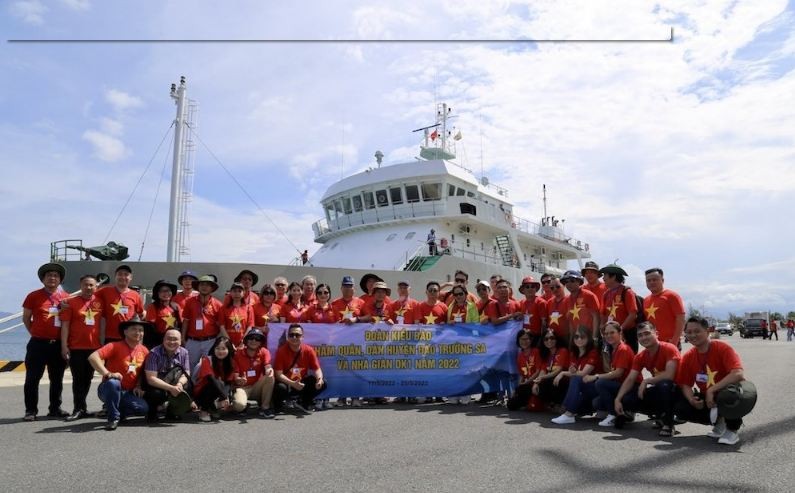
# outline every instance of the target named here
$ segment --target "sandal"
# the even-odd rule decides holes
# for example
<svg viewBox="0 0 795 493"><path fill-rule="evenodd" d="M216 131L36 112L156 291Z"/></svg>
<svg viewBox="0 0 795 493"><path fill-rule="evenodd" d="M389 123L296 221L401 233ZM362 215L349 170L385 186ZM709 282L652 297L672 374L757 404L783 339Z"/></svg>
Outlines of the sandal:
<svg viewBox="0 0 795 493"><path fill-rule="evenodd" d="M35 421L36 419L36 415L31 413L26 413L23 418L23 421L30 422Z"/></svg>
<svg viewBox="0 0 795 493"><path fill-rule="evenodd" d="M673 427L665 425L663 425L658 434L659 436L664 437L672 437L673 435Z"/></svg>

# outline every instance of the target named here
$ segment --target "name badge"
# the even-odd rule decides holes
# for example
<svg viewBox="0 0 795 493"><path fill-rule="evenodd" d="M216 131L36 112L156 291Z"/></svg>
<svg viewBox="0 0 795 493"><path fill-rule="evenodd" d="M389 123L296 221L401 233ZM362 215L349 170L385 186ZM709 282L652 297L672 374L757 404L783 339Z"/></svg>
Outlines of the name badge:
<svg viewBox="0 0 795 493"><path fill-rule="evenodd" d="M48 313L52 315L58 315L59 311L59 310L57 306L52 306L48 308Z"/></svg>
<svg viewBox="0 0 795 493"><path fill-rule="evenodd" d="M84 322L86 326L94 326L95 324L95 319L92 317L86 316Z"/></svg>
<svg viewBox="0 0 795 493"><path fill-rule="evenodd" d="M128 313L128 308L127 306L123 306L119 308L119 313L123 315L127 315Z"/></svg>
<svg viewBox="0 0 795 493"><path fill-rule="evenodd" d="M615 320L613 316L609 315L608 318L608 322L611 322Z"/></svg>
<svg viewBox="0 0 795 493"><path fill-rule="evenodd" d="M300 368L292 368L292 375L295 376L300 376L301 372Z"/></svg>
<svg viewBox="0 0 795 493"><path fill-rule="evenodd" d="M196 320L195 325L195 330L198 331L202 331L203 329L203 320Z"/></svg>
<svg viewBox="0 0 795 493"><path fill-rule="evenodd" d="M458 314L454 316L454 321L457 323L461 323L462 321L462 316L459 314Z"/></svg>
<svg viewBox="0 0 795 493"><path fill-rule="evenodd" d="M135 373L136 369L136 365L134 364L129 364L127 372L130 373Z"/></svg>
<svg viewBox="0 0 795 493"><path fill-rule="evenodd" d="M397 316L397 323L399 324L403 324L404 322L404 316Z"/></svg>
<svg viewBox="0 0 795 493"><path fill-rule="evenodd" d="M551 316L554 317L559 317L560 315L561 314L557 311L555 311L551 313Z"/></svg>
<svg viewBox="0 0 795 493"><path fill-rule="evenodd" d="M345 313L344 318L344 319L348 320L352 320L353 316L352 313Z"/></svg>
<svg viewBox="0 0 795 493"><path fill-rule="evenodd" d="M256 375L256 371L252 369L248 370L247 369L246 376L249 377L255 377Z"/></svg>
<svg viewBox="0 0 795 493"><path fill-rule="evenodd" d="M707 383L708 381L708 377L706 373L698 373L696 376L696 382L699 383Z"/></svg>
<svg viewBox="0 0 795 493"><path fill-rule="evenodd" d="M62 326L62 322L59 317L55 317L57 318L54 318L54 327L59 328Z"/></svg>
<svg viewBox="0 0 795 493"><path fill-rule="evenodd" d="M530 323L531 315L529 314L524 314L524 324L528 324Z"/></svg>

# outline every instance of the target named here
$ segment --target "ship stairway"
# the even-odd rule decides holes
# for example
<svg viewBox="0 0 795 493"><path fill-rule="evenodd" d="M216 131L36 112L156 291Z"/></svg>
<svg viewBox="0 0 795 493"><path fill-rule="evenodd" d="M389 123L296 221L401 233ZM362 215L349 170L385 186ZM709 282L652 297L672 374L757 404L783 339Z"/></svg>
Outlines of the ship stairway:
<svg viewBox="0 0 795 493"><path fill-rule="evenodd" d="M403 270L406 271L412 271L416 272L421 271L426 271L430 269L442 256L430 256L416 255L407 263Z"/></svg>
<svg viewBox="0 0 795 493"><path fill-rule="evenodd" d="M502 262L504 266L514 266L514 251L510 239L508 235L499 235L495 237L496 244L498 248Z"/></svg>

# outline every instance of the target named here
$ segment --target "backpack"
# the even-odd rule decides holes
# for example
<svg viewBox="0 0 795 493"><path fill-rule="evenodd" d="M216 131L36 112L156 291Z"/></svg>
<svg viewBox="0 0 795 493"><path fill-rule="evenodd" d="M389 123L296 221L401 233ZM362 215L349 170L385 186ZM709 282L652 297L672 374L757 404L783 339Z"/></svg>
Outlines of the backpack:
<svg viewBox="0 0 795 493"><path fill-rule="evenodd" d="M643 307L644 299L639 295L633 291L638 309L635 325L636 327L641 323L646 321L645 311ZM626 290L631 289L625 285L622 289L621 298L622 296L622 302L624 302Z"/></svg>

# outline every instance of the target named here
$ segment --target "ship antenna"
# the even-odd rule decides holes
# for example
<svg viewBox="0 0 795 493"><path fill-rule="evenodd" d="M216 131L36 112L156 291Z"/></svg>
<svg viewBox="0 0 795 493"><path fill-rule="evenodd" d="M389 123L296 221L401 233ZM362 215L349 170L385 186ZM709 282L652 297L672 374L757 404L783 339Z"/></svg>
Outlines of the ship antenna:
<svg viewBox="0 0 795 493"><path fill-rule="evenodd" d="M548 216L547 215L547 203L546 190L546 186L547 185L543 184L543 199L544 217L544 221L545 223Z"/></svg>

